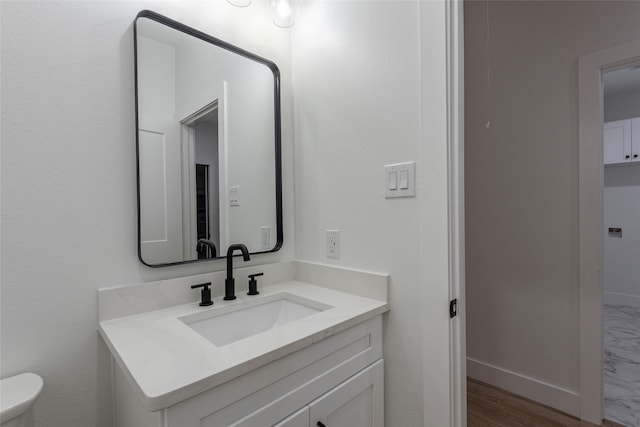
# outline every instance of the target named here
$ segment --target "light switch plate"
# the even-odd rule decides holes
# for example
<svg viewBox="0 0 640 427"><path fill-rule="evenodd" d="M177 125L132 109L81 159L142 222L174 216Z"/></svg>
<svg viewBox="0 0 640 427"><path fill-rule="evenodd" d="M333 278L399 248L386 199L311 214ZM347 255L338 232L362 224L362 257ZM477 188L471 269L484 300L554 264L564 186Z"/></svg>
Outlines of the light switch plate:
<svg viewBox="0 0 640 427"><path fill-rule="evenodd" d="M385 198L410 197L415 197L415 162L409 162L387 165L385 167Z"/></svg>

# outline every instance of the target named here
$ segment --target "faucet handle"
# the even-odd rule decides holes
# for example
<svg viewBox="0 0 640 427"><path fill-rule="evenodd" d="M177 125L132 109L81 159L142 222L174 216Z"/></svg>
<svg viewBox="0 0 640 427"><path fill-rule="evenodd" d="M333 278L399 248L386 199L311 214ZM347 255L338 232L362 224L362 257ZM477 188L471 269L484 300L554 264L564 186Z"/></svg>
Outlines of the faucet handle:
<svg viewBox="0 0 640 427"><path fill-rule="evenodd" d="M263 276L264 273L260 272L261 273L257 273L249 275L248 274L249 280L249 290L247 294L248 295L258 295L259 293L257 290L257 281L254 277Z"/></svg>
<svg viewBox="0 0 640 427"><path fill-rule="evenodd" d="M213 305L213 301L211 299L211 291L209 287L211 286L211 282L206 282L208 283L204 283L193 285L191 285L191 288L194 289L202 287L201 294L201 301L199 305L202 306L208 306Z"/></svg>

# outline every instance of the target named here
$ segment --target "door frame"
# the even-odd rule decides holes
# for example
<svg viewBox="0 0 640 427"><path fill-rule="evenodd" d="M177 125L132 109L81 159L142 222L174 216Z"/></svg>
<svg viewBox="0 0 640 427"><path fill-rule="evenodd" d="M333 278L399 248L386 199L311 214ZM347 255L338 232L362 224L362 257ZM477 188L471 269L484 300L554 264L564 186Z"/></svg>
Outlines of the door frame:
<svg viewBox="0 0 640 427"><path fill-rule="evenodd" d="M227 151L228 138L227 111L227 82L225 81L218 85L211 100L205 105L183 117L179 118L182 164L183 214L183 229L184 241L183 250L185 259L196 259L196 228L194 212L196 208L195 195L195 169L190 165L195 165L195 135L194 126L197 120L208 115L217 109L218 121L218 186L219 208L218 218L219 238L218 257L228 245L228 198Z"/></svg>
<svg viewBox="0 0 640 427"><path fill-rule="evenodd" d="M463 2L452 1L447 3L447 66L448 70L447 103L448 151L447 155L448 171L449 226L449 301L457 299L457 316L450 321L450 353L451 367L450 371L451 383L451 425L455 427L467 427L466 378L466 321L465 284L464 169L464 12Z"/></svg>
<svg viewBox="0 0 640 427"><path fill-rule="evenodd" d="M579 57L579 77L578 81L579 97L579 247L580 295L579 299L580 345L580 418L598 425L602 422L604 401L603 394L603 300L604 296L603 255L603 193L604 177L603 154L603 119L604 115L602 77L603 72L623 68L640 60L640 38L608 48L585 54Z"/></svg>
<svg viewBox="0 0 640 427"><path fill-rule="evenodd" d="M417 175L417 187L429 189L419 200L421 216L420 235L421 270L421 339L423 420L425 425L443 427L466 427L466 349L464 287L465 255L464 236L464 153L463 133L464 125L463 70L463 2L451 0L437 2L419 2L420 36L419 56L420 60L420 169ZM457 316L450 318L450 301L457 299Z"/></svg>
<svg viewBox="0 0 640 427"><path fill-rule="evenodd" d="M196 246L197 239L196 224L196 175L195 171L196 163L196 146L195 126L198 120L215 112L219 115L219 97L215 99L202 108L195 112L180 120L182 165L182 189L183 198L182 202L183 214L183 245L184 259L197 259Z"/></svg>

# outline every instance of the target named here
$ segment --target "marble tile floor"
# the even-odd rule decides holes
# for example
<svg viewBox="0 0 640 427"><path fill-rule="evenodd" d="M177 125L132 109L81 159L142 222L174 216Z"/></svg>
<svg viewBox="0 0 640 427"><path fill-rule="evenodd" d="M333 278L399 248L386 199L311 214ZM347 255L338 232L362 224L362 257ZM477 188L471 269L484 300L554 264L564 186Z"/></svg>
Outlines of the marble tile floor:
<svg viewBox="0 0 640 427"><path fill-rule="evenodd" d="M604 305L604 351L605 355L604 368L604 392L605 402L604 406L605 418L616 422L628 427L640 427L640 307Z"/></svg>

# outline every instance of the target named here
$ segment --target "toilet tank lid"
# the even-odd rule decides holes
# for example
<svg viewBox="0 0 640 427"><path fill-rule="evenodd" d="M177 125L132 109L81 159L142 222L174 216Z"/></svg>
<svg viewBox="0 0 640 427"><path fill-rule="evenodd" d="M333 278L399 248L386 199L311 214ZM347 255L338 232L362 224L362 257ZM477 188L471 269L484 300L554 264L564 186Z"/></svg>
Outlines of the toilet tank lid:
<svg viewBox="0 0 640 427"><path fill-rule="evenodd" d="M0 422L5 422L25 412L37 397L41 391L43 386L43 381L41 377L33 373L24 373L8 378L0 379Z"/></svg>

